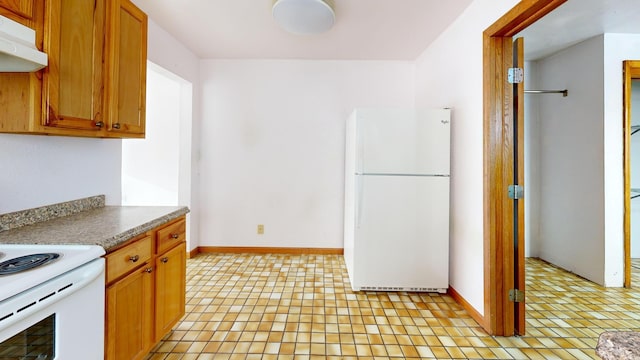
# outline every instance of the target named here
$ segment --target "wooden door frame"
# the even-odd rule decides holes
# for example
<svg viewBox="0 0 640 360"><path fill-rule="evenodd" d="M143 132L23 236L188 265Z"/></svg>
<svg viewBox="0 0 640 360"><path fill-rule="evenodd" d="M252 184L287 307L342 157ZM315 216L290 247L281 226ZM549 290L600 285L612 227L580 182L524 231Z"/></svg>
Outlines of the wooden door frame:
<svg viewBox="0 0 640 360"><path fill-rule="evenodd" d="M483 119L484 152L483 161L484 177L483 181L484 207L483 223L484 227L484 322L483 326L491 335L510 336L515 334L513 305L508 298L508 291L514 285L514 271L519 270L524 277L524 269L514 269L513 241L513 201L507 198L507 187L513 180L513 102L512 85L507 82L507 69L512 67L513 41L512 37L568 0L522 0L483 32ZM523 143L525 139L518 139Z"/></svg>
<svg viewBox="0 0 640 360"><path fill-rule="evenodd" d="M522 186L526 186L525 182L524 139L525 88L525 82L512 85L512 93L514 98L512 102L514 106L514 126L516 126L513 133L517 133L514 143L514 151L517 151L517 156L513 156L517 162L514 166L516 184ZM517 249L512 249L512 254L514 254L514 269L516 273L514 277L514 288L524 292L526 287L525 280L525 204L526 198L511 202L517 207L517 218L513 218L517 223L517 241L512 241L512 243L517 243ZM525 301L516 304L514 308L514 332L521 335L525 335L526 312ZM524 58L524 38L518 37L513 40L513 66L526 70Z"/></svg>
<svg viewBox="0 0 640 360"><path fill-rule="evenodd" d="M623 62L623 126L624 132L623 149L624 183L624 276L624 287L629 288L632 286L631 281L631 197L630 191L631 185L631 170L630 165L631 153L630 155L631 147L630 143L631 137L631 92L632 80L636 79L640 79L640 61L634 61L628 60Z"/></svg>

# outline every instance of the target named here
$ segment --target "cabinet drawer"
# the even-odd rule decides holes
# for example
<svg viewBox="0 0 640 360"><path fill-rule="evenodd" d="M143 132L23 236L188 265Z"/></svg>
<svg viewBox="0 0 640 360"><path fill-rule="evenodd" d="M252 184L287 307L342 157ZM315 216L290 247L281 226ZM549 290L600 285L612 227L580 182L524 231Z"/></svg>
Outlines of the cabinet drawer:
<svg viewBox="0 0 640 360"><path fill-rule="evenodd" d="M183 218L157 231L156 248L156 253L160 255L177 244L186 240L186 222L184 218Z"/></svg>
<svg viewBox="0 0 640 360"><path fill-rule="evenodd" d="M146 236L106 256L106 269L107 275L106 282L108 283L124 275L130 271L150 260L152 253L152 236Z"/></svg>

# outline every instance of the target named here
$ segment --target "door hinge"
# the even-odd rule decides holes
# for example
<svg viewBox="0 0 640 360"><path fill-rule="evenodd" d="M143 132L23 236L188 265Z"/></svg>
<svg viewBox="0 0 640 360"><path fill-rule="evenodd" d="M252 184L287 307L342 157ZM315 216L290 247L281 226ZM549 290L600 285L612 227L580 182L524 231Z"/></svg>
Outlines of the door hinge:
<svg viewBox="0 0 640 360"><path fill-rule="evenodd" d="M512 84L521 83L523 83L524 79L524 70L521 68L509 68L508 71L508 82Z"/></svg>
<svg viewBox="0 0 640 360"><path fill-rule="evenodd" d="M522 291L518 289L512 289L510 290L509 291L509 301L518 303L520 302L524 302L525 298L525 296L524 291Z"/></svg>
<svg viewBox="0 0 640 360"><path fill-rule="evenodd" d="M515 199L513 200L522 199L524 196L524 191L523 186L517 185L509 185L508 188L508 195L510 199Z"/></svg>

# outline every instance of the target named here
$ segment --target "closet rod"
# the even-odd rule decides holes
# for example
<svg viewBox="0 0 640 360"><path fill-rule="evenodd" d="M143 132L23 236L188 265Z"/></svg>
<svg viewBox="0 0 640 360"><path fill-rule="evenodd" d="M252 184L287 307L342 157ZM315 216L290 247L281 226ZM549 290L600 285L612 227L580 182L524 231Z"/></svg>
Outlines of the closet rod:
<svg viewBox="0 0 640 360"><path fill-rule="evenodd" d="M567 97L568 95L568 90L566 89L564 90L527 90L523 91L526 93L535 94L542 94L555 93L559 93L563 94L563 97Z"/></svg>

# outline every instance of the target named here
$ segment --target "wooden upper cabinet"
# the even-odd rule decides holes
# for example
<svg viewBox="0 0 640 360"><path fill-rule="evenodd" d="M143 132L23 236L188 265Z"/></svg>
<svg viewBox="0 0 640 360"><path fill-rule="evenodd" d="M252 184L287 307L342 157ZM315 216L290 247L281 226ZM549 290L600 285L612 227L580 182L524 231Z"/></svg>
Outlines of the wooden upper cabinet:
<svg viewBox="0 0 640 360"><path fill-rule="evenodd" d="M42 71L31 73L0 73L0 132L27 133L35 131L35 127L40 125L41 104L42 98L41 94L42 76ZM41 50L43 46L44 0L0 0L0 14L10 19L18 22L35 30L36 34L36 47Z"/></svg>
<svg viewBox="0 0 640 360"><path fill-rule="evenodd" d="M147 16L129 0L0 0L0 14L11 14L10 19L21 19L22 23L36 30L36 40L38 47L48 54L48 66L42 70L31 74L0 73L0 132L62 135L87 137L142 138L145 132L146 67L147 45Z"/></svg>
<svg viewBox="0 0 640 360"><path fill-rule="evenodd" d="M109 103L109 131L132 134L144 134L145 130L146 73L147 49L147 15L127 0L111 1L112 9L109 37L109 91L108 95Z"/></svg>
<svg viewBox="0 0 640 360"><path fill-rule="evenodd" d="M44 72L43 85L43 121L45 126L100 131L104 123L104 113L103 109L104 97L104 75L103 70L105 27L105 0L90 1L82 0L49 0L46 5L45 28L49 36L45 36L45 51L49 57L49 65Z"/></svg>
<svg viewBox="0 0 640 360"><path fill-rule="evenodd" d="M26 26L34 28L35 15L35 11L36 5L34 0L0 0L0 14L20 23Z"/></svg>

